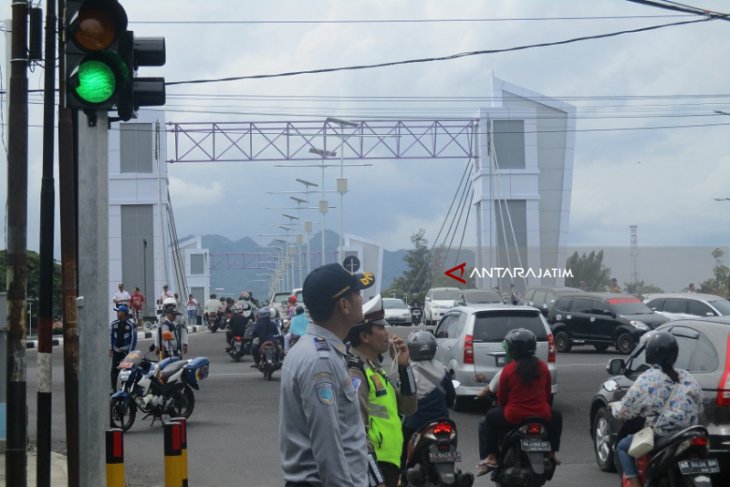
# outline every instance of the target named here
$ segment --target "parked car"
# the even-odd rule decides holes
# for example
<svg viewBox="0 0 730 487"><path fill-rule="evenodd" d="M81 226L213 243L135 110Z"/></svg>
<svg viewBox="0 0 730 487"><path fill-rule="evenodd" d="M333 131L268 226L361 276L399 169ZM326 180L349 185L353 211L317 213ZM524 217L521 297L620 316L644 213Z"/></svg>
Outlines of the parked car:
<svg viewBox="0 0 730 487"><path fill-rule="evenodd" d="M672 321L656 329L667 331L676 337L679 347L679 354L675 367L691 372L702 388L704 412L700 420L709 432L710 445L709 456L717 458L721 467L722 480L715 481L714 485L730 485L730 319L721 317L687 319ZM623 426L625 435L632 433L643 427L643 421L630 420L626 422L613 418L608 407L608 403L620 400L639 375L650 367L645 361L644 343L641 343L626 361L619 358L610 360L607 368L610 378L603 383L591 402L589 421L597 464L603 471L615 471L617 462L613 454L613 446Z"/></svg>
<svg viewBox="0 0 730 487"><path fill-rule="evenodd" d="M392 325L411 325L411 312L403 299L393 298L382 298L385 315L385 320Z"/></svg>
<svg viewBox="0 0 730 487"><path fill-rule="evenodd" d="M547 316L550 306L561 296L568 294L580 293L582 290L577 288L569 287L533 287L525 290L522 301L522 303L540 309L543 315Z"/></svg>
<svg viewBox="0 0 730 487"><path fill-rule="evenodd" d="M459 296L455 301L456 306L468 306L482 304L503 304L504 302L501 296L496 291L480 289L465 289L460 292Z"/></svg>
<svg viewBox="0 0 730 487"><path fill-rule="evenodd" d="M668 321L666 317L656 313L634 296L612 293L579 293L561 296L549 310L547 319L555 336L555 344L558 351L569 352L574 344L583 344L592 345L599 351L604 351L610 346L615 346L620 353L628 354L633 350L642 334Z"/></svg>
<svg viewBox="0 0 730 487"><path fill-rule="evenodd" d="M552 394L557 393L557 371L555 365L555 350L552 333L545 319L538 310L532 307L497 304L458 307L447 311L434 331L438 347L435 357L445 365L454 379L459 381L460 385L456 390L455 409L463 409L482 389L484 384L476 381L475 374L482 373L489 381L505 363L505 353L502 343L507 333L513 329L524 328L533 332L537 338L537 350L536 355L547 363L552 376Z"/></svg>
<svg viewBox="0 0 730 487"><path fill-rule="evenodd" d="M653 294L647 295L644 301L649 308L671 319L723 316L730 316L730 302L723 298L712 294L688 293L669 293L665 294Z"/></svg>
<svg viewBox="0 0 730 487"><path fill-rule="evenodd" d="M461 289L454 287L438 287L429 289L425 298L424 313L426 325L434 325L442 317L445 312L454 307L454 302L459 296Z"/></svg>

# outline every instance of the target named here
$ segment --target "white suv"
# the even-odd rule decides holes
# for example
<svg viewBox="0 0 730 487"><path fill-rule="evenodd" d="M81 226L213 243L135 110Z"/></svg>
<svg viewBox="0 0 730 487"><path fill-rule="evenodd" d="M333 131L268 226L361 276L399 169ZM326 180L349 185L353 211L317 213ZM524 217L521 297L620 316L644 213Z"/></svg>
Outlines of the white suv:
<svg viewBox="0 0 730 487"><path fill-rule="evenodd" d="M456 300L460 298L461 290L455 287L437 287L429 289L425 297L424 312L426 325L434 325L449 310L454 307Z"/></svg>

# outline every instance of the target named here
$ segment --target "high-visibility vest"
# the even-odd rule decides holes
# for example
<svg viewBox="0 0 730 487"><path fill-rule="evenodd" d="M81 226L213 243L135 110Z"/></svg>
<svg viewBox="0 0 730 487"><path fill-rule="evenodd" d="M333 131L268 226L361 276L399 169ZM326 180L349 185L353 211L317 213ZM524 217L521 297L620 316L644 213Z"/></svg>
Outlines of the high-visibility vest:
<svg viewBox="0 0 730 487"><path fill-rule="evenodd" d="M365 367L365 373L369 388L368 395L369 437L373 446L378 461L400 466L403 443L402 424L398 412L396 390L384 374L369 367Z"/></svg>

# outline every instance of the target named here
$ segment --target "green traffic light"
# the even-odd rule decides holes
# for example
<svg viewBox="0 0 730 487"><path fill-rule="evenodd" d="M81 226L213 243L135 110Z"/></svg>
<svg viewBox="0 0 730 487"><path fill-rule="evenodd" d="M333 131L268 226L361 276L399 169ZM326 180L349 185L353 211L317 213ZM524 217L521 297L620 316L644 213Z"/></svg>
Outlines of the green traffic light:
<svg viewBox="0 0 730 487"><path fill-rule="evenodd" d="M116 90L116 77L110 66L105 62L98 60L86 60L79 65L77 75L77 86L75 89L76 95L83 101L88 103L99 104L107 101L113 96Z"/></svg>

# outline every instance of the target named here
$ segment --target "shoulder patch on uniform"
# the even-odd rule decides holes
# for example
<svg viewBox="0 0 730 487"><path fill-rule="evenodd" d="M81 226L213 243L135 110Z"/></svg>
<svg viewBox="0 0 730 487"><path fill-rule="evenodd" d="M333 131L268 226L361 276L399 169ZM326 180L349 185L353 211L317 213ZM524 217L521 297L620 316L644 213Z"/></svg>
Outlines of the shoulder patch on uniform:
<svg viewBox="0 0 730 487"><path fill-rule="evenodd" d="M335 399L334 393L334 389L332 383L326 382L323 382L316 384L315 388L318 399L321 403L329 406L333 404Z"/></svg>
<svg viewBox="0 0 730 487"><path fill-rule="evenodd" d="M331 350L331 349L329 345L325 339L321 337L315 336L313 339L315 344L316 350L319 351L327 350L327 351Z"/></svg>
<svg viewBox="0 0 730 487"><path fill-rule="evenodd" d="M353 388L357 393L360 387L362 383L361 379L357 378L358 377L354 377L351 380Z"/></svg>

